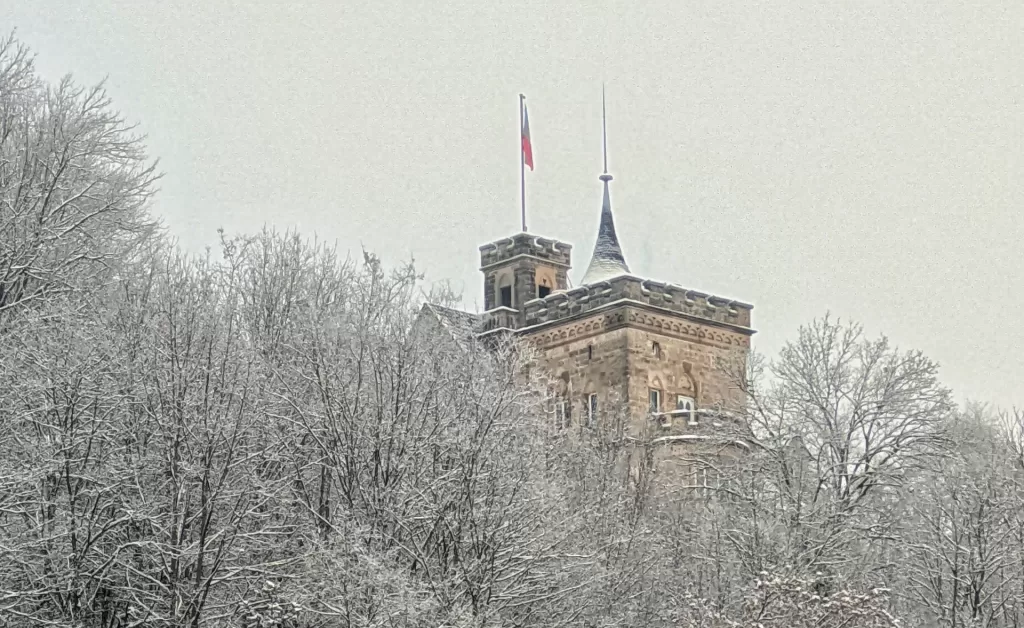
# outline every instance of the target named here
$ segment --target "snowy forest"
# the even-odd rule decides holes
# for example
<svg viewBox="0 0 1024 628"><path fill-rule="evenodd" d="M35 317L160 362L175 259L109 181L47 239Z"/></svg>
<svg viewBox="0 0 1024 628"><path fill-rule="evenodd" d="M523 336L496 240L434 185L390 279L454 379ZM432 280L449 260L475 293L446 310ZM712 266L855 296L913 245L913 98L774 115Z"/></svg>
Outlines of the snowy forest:
<svg viewBox="0 0 1024 628"><path fill-rule="evenodd" d="M747 398L740 437L751 444L750 454L716 471L722 482L698 497L647 491L648 480L622 471L633 448L612 415L593 429L563 429L518 375L530 361L529 347L447 343L414 324L422 302L458 303L453 294L426 286L418 269L363 253L355 259L297 233L221 234L220 247L200 255L183 253L151 211L160 173L140 134L119 115L102 87L42 80L33 65L33 53L13 35L0 39L0 626L472 627L593 627L767 628L1024 627L1024 412L957 406L932 360L825 315L805 324L776 356L752 355L736 382Z"/></svg>

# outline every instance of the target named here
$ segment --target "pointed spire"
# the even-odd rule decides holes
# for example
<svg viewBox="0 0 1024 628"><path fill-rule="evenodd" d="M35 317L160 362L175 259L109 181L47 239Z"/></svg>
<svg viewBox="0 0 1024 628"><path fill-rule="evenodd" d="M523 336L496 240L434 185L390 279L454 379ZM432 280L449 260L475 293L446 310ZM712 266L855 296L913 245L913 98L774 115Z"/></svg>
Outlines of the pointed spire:
<svg viewBox="0 0 1024 628"><path fill-rule="evenodd" d="M606 110L605 105L604 85L602 85L602 131L604 172L599 178L603 183L603 201L598 235L591 261L582 281L583 284L595 283L630 272L625 260L616 235L610 200L609 183L613 177L608 173L607 156Z"/></svg>

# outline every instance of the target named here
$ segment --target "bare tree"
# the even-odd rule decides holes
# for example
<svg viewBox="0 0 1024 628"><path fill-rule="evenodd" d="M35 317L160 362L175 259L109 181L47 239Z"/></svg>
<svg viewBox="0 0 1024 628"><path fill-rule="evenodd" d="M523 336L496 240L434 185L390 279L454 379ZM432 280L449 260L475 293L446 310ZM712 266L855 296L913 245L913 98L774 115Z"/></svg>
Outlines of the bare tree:
<svg viewBox="0 0 1024 628"><path fill-rule="evenodd" d="M153 236L156 225L145 210L157 177L154 164L147 163L142 139L114 110L102 86L82 88L66 77L53 87L38 79L29 50L11 35L0 39L0 321L14 309L53 295L70 293L93 285Z"/></svg>
<svg viewBox="0 0 1024 628"><path fill-rule="evenodd" d="M745 512L739 521L750 522L727 533L750 569L773 571L781 568L800 577L820 571L826 578L841 575L876 578L869 569L873 563L864 549L878 550L891 535L892 506L908 473L936 454L943 441L943 427L953 408L949 392L938 382L936 365L918 352L900 352L890 346L885 338L867 340L858 326L837 324L827 317L800 329L797 340L784 346L777 361L770 363L767 383L756 373L745 382L750 399L749 424L756 453L747 460L746 493L739 503Z"/></svg>
<svg viewBox="0 0 1024 628"><path fill-rule="evenodd" d="M893 573L901 582L905 607L915 609L909 616L918 618L920 625L960 626L1019 626L1024 615L1020 540L1021 496L1018 490L1019 475L1008 443L999 433L997 423L980 408L974 407L958 415L949 427L951 445L943 457L913 474L901 501L898 551L894 552L893 560L901 567Z"/></svg>
<svg viewBox="0 0 1024 628"><path fill-rule="evenodd" d="M293 598L303 608L346 625L426 625L470 623L482 626L514 618L541 617L574 588L553 586L552 573L573 567L566 551L569 513L545 491L546 443L551 428L518 380L525 358L522 346L485 347L472 343L451 343L440 331L414 327L413 289L417 275L408 268L387 275L375 257L367 255L361 268L325 263L322 272L307 264L299 282L314 286L324 298L295 299L287 277L300 262L297 249L277 259L264 254L275 240L257 237L237 244L254 278L252 303L295 304L293 323L272 364L274 414L290 446L295 497L311 558L335 576L326 582L319 573L306 573L294 583Z"/></svg>
<svg viewBox="0 0 1024 628"><path fill-rule="evenodd" d="M14 547L0 582L9 613L40 623L78 621L97 626L134 625L197 625L204 616L229 615L252 581L264 577L265 548L277 540L265 526L260 512L284 485L266 481L256 472L274 456L274 443L264 437L252 369L254 357L235 336L231 278L203 260L156 258L140 285L125 285L123 300L102 301L102 310L90 301L54 316L42 309L15 322L7 336L11 359L3 380L19 384L7 390L4 401L18 419L5 442L0 477L4 547Z"/></svg>

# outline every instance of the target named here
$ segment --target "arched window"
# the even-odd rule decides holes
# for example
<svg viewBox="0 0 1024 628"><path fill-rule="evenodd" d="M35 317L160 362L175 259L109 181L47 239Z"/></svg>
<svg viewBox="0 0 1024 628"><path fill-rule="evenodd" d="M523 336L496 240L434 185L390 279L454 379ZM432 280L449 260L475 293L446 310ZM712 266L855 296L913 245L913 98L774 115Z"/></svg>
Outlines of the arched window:
<svg viewBox="0 0 1024 628"><path fill-rule="evenodd" d="M555 398L555 418L557 427L562 428L568 428L571 424L571 403L569 399L562 397Z"/></svg>
<svg viewBox="0 0 1024 628"><path fill-rule="evenodd" d="M695 403L694 399L689 396L679 394L676 399L676 411L684 416L689 424L693 425L696 424Z"/></svg>
<svg viewBox="0 0 1024 628"><path fill-rule="evenodd" d="M561 382L555 382L552 388L552 400L554 404L554 410L556 425L560 428L566 428L570 427L572 420L572 410L571 397L572 397L569 373L565 371L557 378Z"/></svg>

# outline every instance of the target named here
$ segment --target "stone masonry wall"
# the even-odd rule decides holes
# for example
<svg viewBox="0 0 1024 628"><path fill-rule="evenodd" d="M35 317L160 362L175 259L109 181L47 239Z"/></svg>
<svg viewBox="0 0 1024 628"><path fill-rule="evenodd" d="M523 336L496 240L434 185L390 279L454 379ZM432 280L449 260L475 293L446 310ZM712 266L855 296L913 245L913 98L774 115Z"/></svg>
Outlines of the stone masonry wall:
<svg viewBox="0 0 1024 628"><path fill-rule="evenodd" d="M631 402L635 401L634 414L647 413L650 388L662 390L661 411L675 410L676 396L680 394L695 398L698 408L715 407L734 408L740 400L740 391L719 368L718 363L724 363L735 358L738 351L745 351L745 347L734 348L717 346L694 339L682 338L635 328L631 328L627 335L629 348L631 383L629 394ZM654 350L657 342L659 357Z"/></svg>
<svg viewBox="0 0 1024 628"><path fill-rule="evenodd" d="M739 455L732 439L735 431L730 419L713 412L718 409L735 410L742 399L739 388L717 364L735 359L738 353L745 355L746 347L723 347L697 339L683 338L631 327L627 332L631 376L629 386L630 405L636 431L644 435L643 442L661 442L653 451L656 490L669 491L707 481L712 482L723 460ZM676 408L676 396L681 394L695 399L698 410L692 423L686 418L669 414L652 418L649 412L649 391L652 387L661 391L661 412L668 413Z"/></svg>
<svg viewBox="0 0 1024 628"><path fill-rule="evenodd" d="M627 329L617 329L602 334L579 338L550 347L540 348L537 366L547 374L549 383L548 394L568 399L572 405L572 424L578 426L586 410L585 401L588 393L598 393L598 417L615 404L622 403L627 393L628 368Z"/></svg>
<svg viewBox="0 0 1024 628"><path fill-rule="evenodd" d="M571 388L574 404L580 404L584 394L596 391L605 405L613 398L628 404L632 434L640 439L649 428L648 390L655 387L662 391L662 411L674 410L677 393L693 397L699 408L730 408L739 401L739 392L715 362L727 362L745 354L749 347L749 338L741 333L721 330L692 322L673 328L668 321L641 311L635 306L624 305L613 310L551 326L535 334L527 335L542 357L538 365L554 378L567 377L565 381ZM603 397L606 390L611 394L607 400ZM660 355L654 352L655 341Z"/></svg>
<svg viewBox="0 0 1024 628"><path fill-rule="evenodd" d="M736 431L733 419L718 411L735 410L742 397L737 387L719 364L745 358L749 345L748 334L666 315L652 314L641 305L624 304L589 316L577 317L525 335L539 351L538 367L549 375L549 394L568 395L572 403L573 426L579 426L585 410L585 396L592 391L599 395L598 421L608 416L601 412L621 401L628 412L627 434L640 448L634 453L631 473L641 473L644 466L636 462L648 443L657 443L651 450L656 491L676 490L713 477L721 462L741 454L734 440ZM676 395L682 394L697 400L696 421L671 415L651 417L648 403L649 388L661 390L661 412L675 410Z"/></svg>

